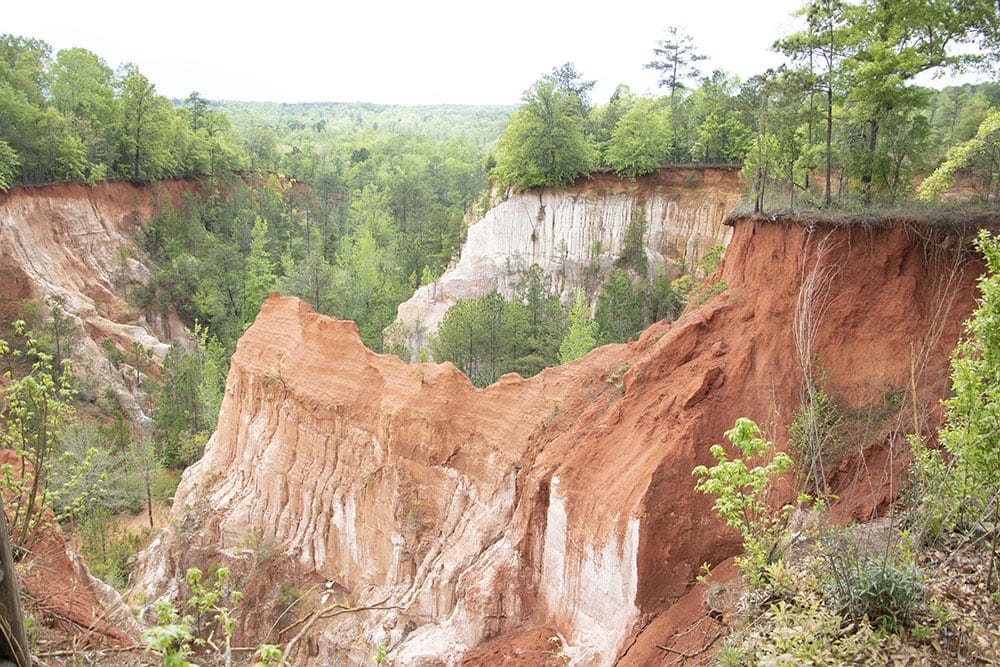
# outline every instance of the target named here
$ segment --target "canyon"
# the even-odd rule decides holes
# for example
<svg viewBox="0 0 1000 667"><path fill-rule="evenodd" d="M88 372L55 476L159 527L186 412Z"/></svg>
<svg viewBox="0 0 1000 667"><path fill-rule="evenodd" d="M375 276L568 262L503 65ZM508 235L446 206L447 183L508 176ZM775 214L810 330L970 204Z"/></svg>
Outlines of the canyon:
<svg viewBox="0 0 1000 667"><path fill-rule="evenodd" d="M829 466L840 519L867 520L884 512L899 492L908 455L904 434L918 428L926 433L942 418L938 403L948 388L948 357L974 304L975 278L982 271L963 225L925 226L897 220L875 225L845 225L808 220L744 217L731 220L734 233L715 281L717 293L690 307L677 322L655 324L635 342L598 348L583 358L526 380L512 374L480 391L449 364L411 364L364 349L353 324L318 315L300 300L272 295L237 347L216 431L201 460L186 471L176 496L169 526L142 556L136 590L141 601L181 595L185 569L217 562L242 573L248 611L240 616L237 637L282 641L296 664L363 663L382 646L389 664L490 664L490 656L521 654L524 664L538 664L554 656L550 636L574 665L659 664L672 658L664 649L706 615L694 584L702 564L718 565L739 551L738 537L711 514L711 499L695 493L691 473L739 416L751 417L782 448L801 397L804 358L823 376L825 389L849 415L870 415L863 432ZM295 584L299 622L282 617L273 592L283 582Z"/></svg>
<svg viewBox="0 0 1000 667"><path fill-rule="evenodd" d="M934 225L902 217L857 222L726 214L740 197L733 172L670 170L644 182L620 181L604 174L558 193L547 190L511 195L483 220L506 221L471 227L464 253L413 313L426 324L453 299L513 286L503 256L541 262L564 294L573 294L599 240L598 266L610 268L636 210L648 221L644 250L653 263L693 265L712 244L727 243L721 267L677 322L658 322L633 342L596 348L585 357L527 379L511 374L480 390L450 364L411 364L364 348L353 323L319 315L299 299L271 295L236 348L217 427L201 459L184 473L166 528L140 556L130 602L146 616L157 599L186 600L185 572L226 565L245 596L237 611L236 644L281 642L294 665L365 664L381 649L393 665L525 664L630 665L683 664L680 654L705 656L721 622L704 606L704 586L695 582L704 562L731 578L740 538L711 513L712 499L694 492L693 467L710 462L708 450L739 417L751 417L780 448L788 448L788 428L801 404L803 371L809 369L857 426L844 450L828 462L839 522L884 516L901 491L909 455L905 434L931 431L942 419L939 401L948 392L948 360L974 302L982 264L971 246L974 227L957 219ZM162 354L171 341L186 341L180 322L130 307L123 295L150 274L135 241L136 226L167 202L177 205L194 184L166 183L147 188L124 184L16 188L0 198L0 271L5 319L18 317L20 299L58 296L84 333L81 353L99 361L105 337L123 350L135 341ZM51 540L65 578L85 583L54 614L86 609L90 619L102 617L100 598L116 602L67 555L58 535ZM138 629L121 619L94 631L121 645L135 640ZM99 368L97 379L128 393L121 377ZM55 591L55 577L35 577L38 598ZM481 270L486 277L479 286L461 287ZM791 499L798 482L791 476L783 492Z"/></svg>
<svg viewBox="0 0 1000 667"><path fill-rule="evenodd" d="M7 331L12 321L26 317L25 303L36 304L43 318L55 306L64 320L66 340L72 342L65 352L74 360L74 372L80 379L85 400L95 400L99 392L111 391L138 421L145 419L137 400L136 371L121 363L117 369L106 360L106 340L123 353L137 343L161 360L173 342L187 346L191 341L177 316L139 311L127 302L129 289L147 282L153 270L143 261L138 239L139 226L165 206L181 206L185 194L195 191L196 183L167 181L150 186L106 182L93 188L82 184L62 184L33 187L15 187L0 196L0 315ZM22 563L20 585L44 623L78 638L79 646L130 646L139 640L142 630L116 591L91 575L81 557L69 550L58 524L50 517L36 543ZM10 450L2 451L3 463L10 464L15 460Z"/></svg>

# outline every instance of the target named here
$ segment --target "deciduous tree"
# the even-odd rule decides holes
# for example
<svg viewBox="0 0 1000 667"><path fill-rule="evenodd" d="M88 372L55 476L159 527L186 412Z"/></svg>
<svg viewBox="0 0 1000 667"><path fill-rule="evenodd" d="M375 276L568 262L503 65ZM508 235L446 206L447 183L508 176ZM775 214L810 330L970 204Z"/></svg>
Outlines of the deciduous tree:
<svg viewBox="0 0 1000 667"><path fill-rule="evenodd" d="M580 289L568 315L569 326L566 335L560 344L559 353L559 359L561 363L567 363L583 356L597 345L596 326L590 317L590 308L586 301L584 293Z"/></svg>
<svg viewBox="0 0 1000 667"><path fill-rule="evenodd" d="M157 95L155 87L133 64L126 64L119 75L119 95L117 99L121 116L120 137L120 168L123 174L137 181L147 181L170 175L175 164L171 151L172 107L169 100Z"/></svg>
<svg viewBox="0 0 1000 667"><path fill-rule="evenodd" d="M580 177L589 175L597 165L598 155L593 139L587 135L579 98L571 91L559 86L553 80L543 79L534 84L525 94L521 108L513 117L501 136L495 155L496 164L492 174L503 186L514 186L522 190L543 186L557 186L569 184Z"/></svg>
<svg viewBox="0 0 1000 667"><path fill-rule="evenodd" d="M669 108L657 101L646 98L639 98L621 118L615 126L606 148L604 158L609 167L621 176L634 179L638 176L654 172L667 162L673 142Z"/></svg>

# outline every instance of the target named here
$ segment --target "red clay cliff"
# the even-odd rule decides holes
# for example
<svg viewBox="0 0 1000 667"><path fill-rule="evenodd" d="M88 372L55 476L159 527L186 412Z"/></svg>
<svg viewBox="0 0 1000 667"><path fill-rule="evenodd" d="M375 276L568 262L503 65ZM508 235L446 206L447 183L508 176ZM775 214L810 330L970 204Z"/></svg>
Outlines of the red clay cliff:
<svg viewBox="0 0 1000 667"><path fill-rule="evenodd" d="M581 359L525 380L513 374L480 391L451 365L411 364L364 349L353 324L318 315L298 299L271 296L237 347L217 429L201 461L188 470L176 495L170 528L143 556L138 587L146 600L179 594L186 567L229 563L250 592L237 634L252 641L282 641L295 664L359 663L383 646L391 664L489 664L490 655L554 656L562 651L577 664L656 664L677 658L659 648L704 612L691 590L702 563L717 564L738 553L738 539L711 514L711 499L695 493L691 469L710 460L708 450L740 416L752 417L781 446L800 400L802 373L794 332L806 312L818 317L809 355L823 374L826 389L847 412L885 403L886 396L904 395L908 422L891 415L834 464L831 481L845 502L836 511L862 520L873 516L896 496L907 451L901 435L913 430L913 404L925 430L939 420L938 401L947 389L948 356L973 305L979 265L959 231L894 224L873 228L740 219L716 279L718 292L671 324L656 324L634 343L601 347ZM273 590L294 583L300 598L292 618L279 616Z"/></svg>

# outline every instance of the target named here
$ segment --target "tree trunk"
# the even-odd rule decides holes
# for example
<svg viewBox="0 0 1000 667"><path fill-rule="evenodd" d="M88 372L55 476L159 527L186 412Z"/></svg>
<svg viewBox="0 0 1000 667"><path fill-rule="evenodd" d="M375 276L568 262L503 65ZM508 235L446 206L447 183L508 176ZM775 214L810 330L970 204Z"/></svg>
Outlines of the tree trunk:
<svg viewBox="0 0 1000 667"><path fill-rule="evenodd" d="M826 136L825 138L826 148L825 189L824 202L826 207L831 206L832 189L831 185L832 171L832 112L833 96L832 85L828 84L826 89L827 101Z"/></svg>
<svg viewBox="0 0 1000 667"><path fill-rule="evenodd" d="M18 667L31 667L30 649L24 623L24 617L20 601L17 579L12 556L5 513L0 498L0 623L3 627L0 637L0 656L16 663Z"/></svg>
<svg viewBox="0 0 1000 667"><path fill-rule="evenodd" d="M873 179L875 166L874 164L876 147L877 147L878 123L877 116L867 120L868 128L866 147L867 155L867 161L865 165L861 180L865 205L871 204L872 198Z"/></svg>

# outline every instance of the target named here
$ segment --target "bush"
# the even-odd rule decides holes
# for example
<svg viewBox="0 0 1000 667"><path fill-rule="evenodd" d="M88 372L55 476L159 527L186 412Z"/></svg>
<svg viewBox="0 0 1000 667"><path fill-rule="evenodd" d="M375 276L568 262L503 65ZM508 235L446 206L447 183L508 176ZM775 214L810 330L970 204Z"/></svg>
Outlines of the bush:
<svg viewBox="0 0 1000 667"><path fill-rule="evenodd" d="M843 422L838 407L830 396L821 389L816 389L812 394L812 400L805 400L796 411L789 429L789 444L799 457L800 467L806 482L816 489L826 492L826 481L827 467L838 462L842 455L844 435Z"/></svg>
<svg viewBox="0 0 1000 667"><path fill-rule="evenodd" d="M772 605L741 633L729 640L722 656L729 665L800 665L829 666L877 664L881 640L866 621L845 629L842 617L821 605L817 600L812 600L803 605L794 605L782 600Z"/></svg>
<svg viewBox="0 0 1000 667"><path fill-rule="evenodd" d="M697 466L692 472L700 479L694 488L698 491L718 496L713 508L726 524L740 530L746 556L738 561L753 583L760 583L762 571L792 509L788 504L776 512L765 501L773 479L787 471L792 465L791 457L782 452L775 452L767 462L749 467L747 462L755 463L774 450L773 444L763 439L759 428L751 419L741 418L725 435L739 450L744 458L729 459L722 445L713 445L709 450L718 463L713 467Z"/></svg>
<svg viewBox="0 0 1000 667"><path fill-rule="evenodd" d="M1000 242L982 229L975 243L985 259L988 271L979 281L981 296L978 307L965 325L967 337L955 349L952 359L951 382L955 395L946 401L946 423L937 434L951 460L946 461L940 452L929 450L918 436L910 439L914 454L914 473L919 495L913 515L913 523L921 537L932 537L951 530L976 532L990 540L992 552L987 584L992 585L1000 548L1000 480L1000 431L997 427L1000 404L1000 300Z"/></svg>
<svg viewBox="0 0 1000 667"><path fill-rule="evenodd" d="M822 566L820 574L825 599L848 621L858 623L865 619L889 632L896 632L909 622L924 596L922 578L905 535L898 545L892 544L874 553L844 536L842 532L836 530L823 538Z"/></svg>
<svg viewBox="0 0 1000 667"><path fill-rule="evenodd" d="M123 590L128 581L135 555L143 545L140 537L132 534L118 524L117 520L105 509L97 508L79 524L80 549L92 574L106 583L119 590Z"/></svg>

